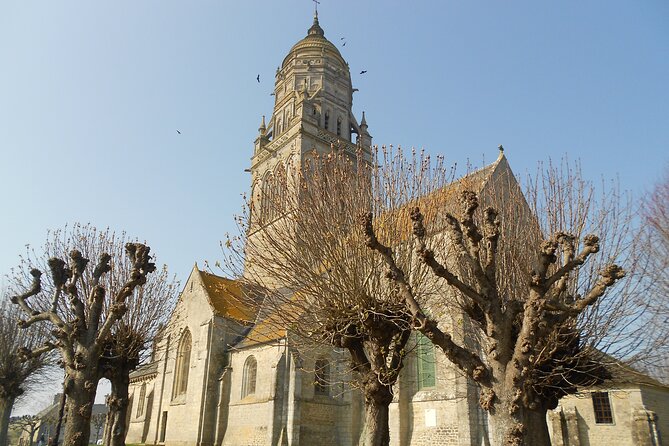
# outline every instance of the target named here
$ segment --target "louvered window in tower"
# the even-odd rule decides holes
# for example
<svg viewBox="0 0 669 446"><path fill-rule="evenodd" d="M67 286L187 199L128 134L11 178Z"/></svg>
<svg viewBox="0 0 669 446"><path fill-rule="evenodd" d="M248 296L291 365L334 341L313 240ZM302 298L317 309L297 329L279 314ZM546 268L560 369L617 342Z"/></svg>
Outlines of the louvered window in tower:
<svg viewBox="0 0 669 446"><path fill-rule="evenodd" d="M417 358L417 375L418 389L432 388L436 385L436 381L435 377L436 373L435 360L435 351L434 346L430 340L422 334L418 334L416 350Z"/></svg>

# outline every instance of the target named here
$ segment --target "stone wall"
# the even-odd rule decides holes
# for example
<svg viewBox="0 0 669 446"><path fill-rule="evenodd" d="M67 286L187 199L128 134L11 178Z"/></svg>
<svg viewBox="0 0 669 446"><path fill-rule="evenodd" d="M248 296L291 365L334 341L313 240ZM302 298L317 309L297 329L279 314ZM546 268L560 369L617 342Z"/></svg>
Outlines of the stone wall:
<svg viewBox="0 0 669 446"><path fill-rule="evenodd" d="M662 444L669 444L669 389L665 388L664 389L646 386L642 386L642 399L644 407L648 410L654 412L657 418L656 422L657 428Z"/></svg>
<svg viewBox="0 0 669 446"><path fill-rule="evenodd" d="M596 423L590 390L563 398L558 408L549 415L549 425L554 444L560 446L611 446L614 438L616 446L660 446L666 441L669 406L669 389L646 386L637 387L629 386L625 388L602 389L598 390L608 392L613 416L613 423Z"/></svg>

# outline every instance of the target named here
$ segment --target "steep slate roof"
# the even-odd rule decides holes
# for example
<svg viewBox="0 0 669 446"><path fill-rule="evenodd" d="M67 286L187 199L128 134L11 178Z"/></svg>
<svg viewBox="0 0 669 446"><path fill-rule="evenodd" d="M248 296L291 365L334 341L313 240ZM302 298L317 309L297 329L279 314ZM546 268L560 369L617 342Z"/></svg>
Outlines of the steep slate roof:
<svg viewBox="0 0 669 446"><path fill-rule="evenodd" d="M145 377L156 376L158 367L158 362L156 361L151 363L142 365L134 371L130 373L129 377L131 381L136 380L140 378Z"/></svg>
<svg viewBox="0 0 669 446"><path fill-rule="evenodd" d="M464 191L471 191L480 195L501 163L507 168L509 167L505 157L501 151L496 161L447 184L441 188L419 198L396 209L385 211L382 215L375 217L375 230L379 238L383 240L385 235L385 225L392 224L393 240L407 241L412 235L412 223L410 217L410 211L415 207L419 207L426 221L435 221L439 215L444 215L444 211L454 213L458 212L460 195Z"/></svg>
<svg viewBox="0 0 669 446"><path fill-rule="evenodd" d="M661 388L665 390L669 390L669 385L661 382L653 378L646 374L635 369L631 366L605 352L587 347L583 350L592 360L602 365L611 376L592 388L587 387L579 390L591 390L599 388L604 390L618 386L627 385L640 386L642 385Z"/></svg>
<svg viewBox="0 0 669 446"><path fill-rule="evenodd" d="M610 383L615 384L623 384L644 385L663 388L669 390L669 386L649 376L630 367L615 359L610 357L613 361L613 363L607 364L606 368L611 373L612 378L604 382L603 387Z"/></svg>
<svg viewBox="0 0 669 446"><path fill-rule="evenodd" d="M278 309L271 301L271 296L266 297L262 307L258 314L258 319L253 327L237 345L233 346L239 349L261 344L264 344L279 340L285 337L287 333L285 325L286 317L293 317L296 321L301 315L304 307L291 305L292 300L301 299L299 291L291 295L289 300L278 304Z"/></svg>
<svg viewBox="0 0 669 446"><path fill-rule="evenodd" d="M286 336L287 328L280 322L285 321L287 311L296 312L295 307L290 306L290 302L285 302L276 310L272 311L265 305L258 314L258 319L253 327L243 339L233 347L240 349L268 343L282 339ZM418 205L422 202L435 200L450 204L456 203L461 191L470 190L477 193L481 192L494 172L501 162L506 160L501 151L500 155L495 162L480 169L474 171L461 178L450 183L438 191L420 199ZM411 225L407 215L407 232L401 236L409 237ZM299 298L299 293L294 293L290 300ZM404 210L409 208L405 205Z"/></svg>

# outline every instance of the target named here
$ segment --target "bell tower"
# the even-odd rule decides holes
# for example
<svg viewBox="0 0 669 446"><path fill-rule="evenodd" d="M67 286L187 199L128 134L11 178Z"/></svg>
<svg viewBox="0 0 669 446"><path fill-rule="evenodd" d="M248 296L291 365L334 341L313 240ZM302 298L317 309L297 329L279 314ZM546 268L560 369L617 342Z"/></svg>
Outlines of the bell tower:
<svg viewBox="0 0 669 446"><path fill-rule="evenodd" d="M308 29L307 36L294 45L276 71L273 95L275 100L271 117L266 121L263 115L251 160L252 194L254 202L251 220L261 226L269 223L278 216L268 215L263 208L262 197L270 195L274 179L294 169L300 169L306 159L314 153L328 153L334 146L355 156L360 149L366 159L371 159L371 136L368 132L364 111L359 124L352 112L353 91L349 67L337 48L327 39L315 12L312 26Z"/></svg>

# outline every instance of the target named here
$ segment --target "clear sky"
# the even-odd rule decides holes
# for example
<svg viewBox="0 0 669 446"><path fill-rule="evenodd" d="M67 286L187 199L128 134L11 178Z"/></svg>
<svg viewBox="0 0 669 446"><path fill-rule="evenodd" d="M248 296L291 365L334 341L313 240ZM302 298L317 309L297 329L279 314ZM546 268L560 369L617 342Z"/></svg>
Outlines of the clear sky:
<svg viewBox="0 0 669 446"><path fill-rule="evenodd" d="M312 0L203 1L143 0L88 1L6 0L0 2L0 206L0 274L8 273L28 244L41 245L48 230L76 221L111 228L145 240L183 283L194 262L220 259L219 242L226 231L235 231L232 216L240 209L242 193L250 187L249 162L261 115L271 115L274 73L293 44L305 36L314 12ZM622 186L640 195L657 181L669 160L669 3L664 0L469 1L461 0L370 1L320 0L319 17L327 38L337 45L351 68L356 116L365 111L374 143L421 147L460 165L494 160L500 143L519 178L543 159L580 158L588 177L619 176Z"/></svg>

